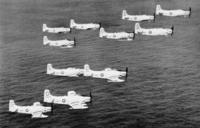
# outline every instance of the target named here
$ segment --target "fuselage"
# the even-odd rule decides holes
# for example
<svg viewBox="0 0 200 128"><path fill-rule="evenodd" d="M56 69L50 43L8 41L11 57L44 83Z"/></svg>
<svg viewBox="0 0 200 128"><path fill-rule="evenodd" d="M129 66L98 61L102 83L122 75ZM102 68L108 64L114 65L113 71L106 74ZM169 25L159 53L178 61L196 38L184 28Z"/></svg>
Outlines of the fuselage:
<svg viewBox="0 0 200 128"><path fill-rule="evenodd" d="M158 16L160 14L166 16L183 16L181 15L185 16L188 16L190 13L190 11L185 11L181 9L173 10L165 10L161 9L156 12Z"/></svg>
<svg viewBox="0 0 200 128"><path fill-rule="evenodd" d="M141 33L143 35L150 35L154 36L159 35L165 35L166 36L172 33L172 30L167 28L155 28L147 29L141 28L141 29L136 31L136 33Z"/></svg>
<svg viewBox="0 0 200 128"><path fill-rule="evenodd" d="M110 69L112 70L107 70L97 71L89 70L88 72L84 72L84 76L90 76L96 78L110 79L114 78L112 79L117 78L127 75L126 74L126 72L114 70Z"/></svg>
<svg viewBox="0 0 200 128"><path fill-rule="evenodd" d="M83 74L83 69L70 68L62 69L57 69L53 68L49 70L47 70L47 74L49 74L59 76L64 76L75 77L79 77L77 76Z"/></svg>
<svg viewBox="0 0 200 128"><path fill-rule="evenodd" d="M150 15L126 15L122 17L122 19L132 21L143 21L150 20L154 20L154 16Z"/></svg>
<svg viewBox="0 0 200 128"><path fill-rule="evenodd" d="M66 40L61 40L53 41L51 40L50 42L50 40L46 42L49 46L54 46L67 47L72 47L73 44L74 46L74 41L67 40L65 39Z"/></svg>
<svg viewBox="0 0 200 128"><path fill-rule="evenodd" d="M51 111L51 107L37 106L21 106L15 105L16 112L26 114L32 114L38 112L44 113L49 112Z"/></svg>
<svg viewBox="0 0 200 128"><path fill-rule="evenodd" d="M134 36L134 33L121 32L117 32L111 33L106 32L101 34L100 33L100 37L104 37L110 39L121 39L128 40L126 39L131 40L132 40Z"/></svg>

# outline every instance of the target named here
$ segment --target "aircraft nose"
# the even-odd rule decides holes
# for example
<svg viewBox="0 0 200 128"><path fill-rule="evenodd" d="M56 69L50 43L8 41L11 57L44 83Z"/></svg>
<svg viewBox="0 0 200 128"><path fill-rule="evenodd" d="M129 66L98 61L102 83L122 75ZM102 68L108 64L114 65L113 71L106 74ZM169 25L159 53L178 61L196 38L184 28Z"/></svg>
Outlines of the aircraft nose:
<svg viewBox="0 0 200 128"><path fill-rule="evenodd" d="M45 110L45 112L49 112L53 109L51 107L47 107Z"/></svg>
<svg viewBox="0 0 200 128"><path fill-rule="evenodd" d="M126 74L126 72L121 72L121 76L125 76Z"/></svg>
<svg viewBox="0 0 200 128"><path fill-rule="evenodd" d="M91 98L92 97L86 97L84 101L86 102L90 102Z"/></svg>

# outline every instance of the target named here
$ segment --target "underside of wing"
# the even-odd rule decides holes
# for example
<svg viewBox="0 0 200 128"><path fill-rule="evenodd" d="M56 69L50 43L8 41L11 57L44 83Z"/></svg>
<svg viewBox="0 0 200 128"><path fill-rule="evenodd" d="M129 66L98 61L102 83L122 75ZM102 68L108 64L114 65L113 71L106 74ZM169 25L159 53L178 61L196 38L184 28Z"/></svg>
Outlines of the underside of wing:
<svg viewBox="0 0 200 128"><path fill-rule="evenodd" d="M88 108L87 104L79 101L75 102L73 102L69 104L71 107L70 109L84 109Z"/></svg>
<svg viewBox="0 0 200 128"><path fill-rule="evenodd" d="M115 76L110 77L108 78L109 82L121 82L124 81L118 78L120 77Z"/></svg>
<svg viewBox="0 0 200 128"><path fill-rule="evenodd" d="M38 111L33 113L32 114L32 118L44 118L49 117L45 115L40 111Z"/></svg>

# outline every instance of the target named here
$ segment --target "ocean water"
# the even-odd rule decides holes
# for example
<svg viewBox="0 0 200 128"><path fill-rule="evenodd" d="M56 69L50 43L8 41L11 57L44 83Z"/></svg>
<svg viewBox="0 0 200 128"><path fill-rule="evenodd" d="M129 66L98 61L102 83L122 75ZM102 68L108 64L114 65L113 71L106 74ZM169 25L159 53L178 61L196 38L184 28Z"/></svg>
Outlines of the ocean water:
<svg viewBox="0 0 200 128"><path fill-rule="evenodd" d="M170 0L160 1L146 0L63 0L56 1L52 0L0 0L0 127L3 128L199 128L200 126L200 19L200 0ZM98 38L98 30L94 31L90 30L86 31L73 30L72 34L54 34L42 33L42 24L45 23L49 26L56 27L63 26L68 27L71 18L80 23L95 22L101 22L106 31L125 31L130 32L134 30L134 22L124 21L120 19L122 9L127 9L129 14L153 14L156 3L160 3L163 7L168 9L179 8L187 9L192 6L192 18L177 17L173 18L158 16L155 22L142 22L141 27L168 27L175 26L175 32L173 37L163 37L165 36L151 37L138 35L134 40L129 42L104 39ZM88 110L69 110L67 106L61 105L54 105L54 114L48 113L49 117L45 119L31 119L30 115L11 113L8 112L8 103L9 99L14 99L17 105L30 105L34 102L43 100L43 93L44 89L50 89L53 95L64 95L70 90L74 90L83 95L88 95L91 89L93 96L93 101ZM91 68L95 70L99 70L109 67L120 69L129 68L129 72L128 81L124 83L109 83L102 79L57 77L46 75L46 63L52 63L55 67L60 68L73 67L82 68L85 63L90 64ZM55 48L42 45L42 41L43 35L47 35L49 39L53 40L66 38L71 39L76 36L78 42L76 48L68 49Z"/></svg>

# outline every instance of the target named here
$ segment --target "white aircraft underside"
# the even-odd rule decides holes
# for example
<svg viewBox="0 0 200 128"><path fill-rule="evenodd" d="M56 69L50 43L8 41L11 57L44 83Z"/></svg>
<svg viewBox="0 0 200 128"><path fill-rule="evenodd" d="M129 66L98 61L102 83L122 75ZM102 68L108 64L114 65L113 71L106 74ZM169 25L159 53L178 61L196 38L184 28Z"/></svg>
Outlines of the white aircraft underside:
<svg viewBox="0 0 200 128"><path fill-rule="evenodd" d="M30 106L19 106L14 103L14 100L10 100L9 103L9 111L12 112L20 113L24 114L28 114L32 115L32 118L45 118L49 116L42 114L48 112L52 111L51 110L51 107L45 107L40 104L40 102L36 102L32 104L34 105Z"/></svg>
<svg viewBox="0 0 200 128"><path fill-rule="evenodd" d="M52 67L52 64L47 64L47 74L51 75L60 76L76 77L77 77L82 74L83 74L83 69L73 68L70 67L65 69L56 69Z"/></svg>
<svg viewBox="0 0 200 128"><path fill-rule="evenodd" d="M125 40L130 41L134 39L134 33L120 32L112 32L114 33L109 32L105 32L104 28L100 28L100 30L99 37L103 38L104 37L110 39Z"/></svg>
<svg viewBox="0 0 200 128"><path fill-rule="evenodd" d="M139 33L143 35L155 36L162 35L166 36L174 34L173 33L174 28L172 27L171 29L167 28L141 28L139 23L136 23L135 26L135 33L138 34Z"/></svg>
<svg viewBox="0 0 200 128"><path fill-rule="evenodd" d="M86 24L81 23L77 24L79 23L75 23L75 22L72 18L70 21L70 28L78 29L83 30L93 29L91 30L99 29L100 28L100 24L90 23L84 23Z"/></svg>
<svg viewBox="0 0 200 128"><path fill-rule="evenodd" d="M75 45L75 41L73 40L66 40L68 39L60 40L49 40L45 35L43 38L43 44L46 45L58 47L65 48L71 48Z"/></svg>
<svg viewBox="0 0 200 128"><path fill-rule="evenodd" d="M161 15L174 17L175 16L185 16L183 17L189 16L190 18L191 12L192 11L190 7L188 11L186 11L181 9L171 10L162 9L161 6L162 5L156 5L156 15Z"/></svg>
<svg viewBox="0 0 200 128"><path fill-rule="evenodd" d="M47 88L44 92L44 102L50 103L57 104L69 105L70 107L70 109L84 109L88 108L87 104L86 103L91 101L91 97L81 96L74 91L68 91L68 95L66 96L55 96L51 95L49 90Z"/></svg>
<svg viewBox="0 0 200 128"><path fill-rule="evenodd" d="M120 79L120 77L124 77L125 75L127 78L127 70L125 71L118 71L115 69L106 68L105 70L99 71L95 71L90 69L89 65L86 64L84 67L84 76L96 78L107 79L109 83L110 82L123 82L126 80Z"/></svg>
<svg viewBox="0 0 200 128"><path fill-rule="evenodd" d="M149 35L154 36L161 35L165 35L166 36L172 33L172 30L171 29L167 29L166 27L166 29L160 28L156 28L152 29L141 29L140 32L142 35Z"/></svg>
<svg viewBox="0 0 200 128"><path fill-rule="evenodd" d="M142 21L148 21L146 20L150 21L148 20L154 20L155 17L152 15L129 15L126 10L123 10L122 13L122 19L124 20L135 21L139 21L137 22Z"/></svg>
<svg viewBox="0 0 200 128"><path fill-rule="evenodd" d="M43 24L43 32L56 33L66 33L71 31L71 29L70 28L58 27L51 28L49 27L45 24Z"/></svg>
<svg viewBox="0 0 200 128"><path fill-rule="evenodd" d="M148 15L126 15L128 16L124 17L125 20L134 21L143 21L150 20L154 20L154 16Z"/></svg>
<svg viewBox="0 0 200 128"><path fill-rule="evenodd" d="M159 14L161 14L165 16L183 16L181 15L185 16L188 16L190 13L190 11L185 11L180 9L178 10L163 10L159 11Z"/></svg>

